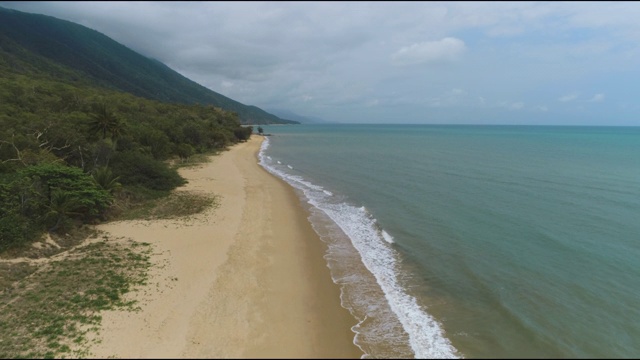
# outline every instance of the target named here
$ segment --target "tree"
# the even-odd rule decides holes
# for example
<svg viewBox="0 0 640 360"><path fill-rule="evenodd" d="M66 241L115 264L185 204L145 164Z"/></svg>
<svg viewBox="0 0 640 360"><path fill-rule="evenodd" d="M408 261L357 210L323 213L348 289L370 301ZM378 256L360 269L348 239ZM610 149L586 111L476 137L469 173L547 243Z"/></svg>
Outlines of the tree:
<svg viewBox="0 0 640 360"><path fill-rule="evenodd" d="M253 131L253 127L251 126L247 126L249 127L241 127L237 128L234 130L234 134L237 139L241 141L245 141L249 139Z"/></svg>
<svg viewBox="0 0 640 360"><path fill-rule="evenodd" d="M83 206L82 205L79 199L70 193L56 189L52 194L51 197L50 203L46 204L46 212L44 218L45 224L49 225L48 231L53 232L60 230L67 230L73 217L83 214L78 211Z"/></svg>
<svg viewBox="0 0 640 360"><path fill-rule="evenodd" d="M34 192L28 180L24 178L10 180L14 177L5 177L4 179L0 178L0 251L23 245L36 239L41 235L41 229L34 218L32 209L38 206Z"/></svg>
<svg viewBox="0 0 640 360"><path fill-rule="evenodd" d="M119 181L119 176L115 176L109 168L105 166L94 169L92 176L94 183L100 188L109 192L113 194L119 190L122 186Z"/></svg>
<svg viewBox="0 0 640 360"><path fill-rule="evenodd" d="M107 108L106 104L101 103L94 106L94 112L90 126L91 131L102 135L102 139L106 139L108 133L112 139L116 139L126 133L125 124L114 113Z"/></svg>
<svg viewBox="0 0 640 360"><path fill-rule="evenodd" d="M112 163L112 169L114 174L120 176L119 181L125 186L140 186L155 190L164 191L170 191L177 187L186 183L185 179L181 177L175 169L171 168L164 162L155 159L151 156L135 151L118 152L114 157Z"/></svg>
<svg viewBox="0 0 640 360"><path fill-rule="evenodd" d="M44 163L22 169L19 173L31 181L31 188L38 194L38 206L32 210L33 214L25 214L35 218L44 215L46 226L52 226L56 229L61 220L74 215L89 218L101 215L111 202L112 198L110 192L97 186L92 177L76 167L70 167L54 163ZM50 220L54 220L53 225Z"/></svg>
<svg viewBox="0 0 640 360"><path fill-rule="evenodd" d="M258 128L258 132L261 136L262 135L264 130L263 129L260 125Z"/></svg>
<svg viewBox="0 0 640 360"><path fill-rule="evenodd" d="M195 152L194 148L190 145L185 143L182 143L177 145L175 151L180 158L182 162L186 161L189 157L193 155Z"/></svg>

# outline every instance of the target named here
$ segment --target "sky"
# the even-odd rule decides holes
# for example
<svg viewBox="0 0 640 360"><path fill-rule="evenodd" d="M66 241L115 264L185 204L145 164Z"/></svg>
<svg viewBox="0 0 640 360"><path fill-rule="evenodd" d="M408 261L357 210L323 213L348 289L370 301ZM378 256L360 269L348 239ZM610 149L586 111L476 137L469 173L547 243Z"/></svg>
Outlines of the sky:
<svg viewBox="0 0 640 360"><path fill-rule="evenodd" d="M146 56L157 59L193 81L244 104L257 106L265 110L284 109L304 116L345 123L509 124L574 125L640 125L640 2L244 2L0 2L0 6L69 20L96 30Z"/></svg>

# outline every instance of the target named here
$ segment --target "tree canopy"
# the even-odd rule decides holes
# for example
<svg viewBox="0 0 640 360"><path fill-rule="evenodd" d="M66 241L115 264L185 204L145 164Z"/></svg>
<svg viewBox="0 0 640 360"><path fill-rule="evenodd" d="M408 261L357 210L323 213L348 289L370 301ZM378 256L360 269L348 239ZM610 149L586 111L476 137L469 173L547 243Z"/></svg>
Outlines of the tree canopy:
<svg viewBox="0 0 640 360"><path fill-rule="evenodd" d="M116 91L86 85L65 83L46 76L27 76L11 73L0 65L0 251L32 241L45 231L60 232L81 224L104 220L110 207L121 197L133 196L141 191L165 193L186 182L169 163L173 159L184 161L192 155L218 151L237 142L248 140L252 129L241 125L237 114L213 106L163 103Z"/></svg>

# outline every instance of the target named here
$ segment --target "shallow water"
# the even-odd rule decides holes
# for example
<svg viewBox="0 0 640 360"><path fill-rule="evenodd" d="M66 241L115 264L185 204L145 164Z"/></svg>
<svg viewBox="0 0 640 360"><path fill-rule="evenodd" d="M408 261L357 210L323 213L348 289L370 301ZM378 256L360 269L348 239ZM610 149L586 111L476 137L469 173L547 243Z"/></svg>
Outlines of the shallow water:
<svg viewBox="0 0 640 360"><path fill-rule="evenodd" d="M344 305L362 322L355 328L356 342L370 357L636 357L640 352L640 311L635 307L640 294L640 220L640 128L600 127L376 125L300 125L292 126L262 126L270 134L261 154L262 165L294 186L311 211L310 221L329 247L326 258L336 282L342 285Z"/></svg>

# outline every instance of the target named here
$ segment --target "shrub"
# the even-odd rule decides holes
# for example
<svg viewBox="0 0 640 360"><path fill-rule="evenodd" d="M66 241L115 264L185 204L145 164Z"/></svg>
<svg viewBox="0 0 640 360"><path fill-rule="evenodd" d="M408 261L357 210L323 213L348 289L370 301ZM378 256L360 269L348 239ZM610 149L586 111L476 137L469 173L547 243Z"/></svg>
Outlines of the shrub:
<svg viewBox="0 0 640 360"><path fill-rule="evenodd" d="M54 163L45 163L25 168L20 173L24 180L19 183L15 183L18 187L18 191L32 198L31 201L36 203L27 216L41 219L42 224L52 231L57 229L62 224L66 224L71 218L82 218L87 219L102 215L111 202L112 197L108 191L98 187L90 175L75 167L70 167Z"/></svg>
<svg viewBox="0 0 640 360"><path fill-rule="evenodd" d="M169 168L166 164L140 152L132 151L119 153L112 159L111 166L114 175L119 176L119 181L124 185L140 185L153 190L171 190L186 183L186 180L179 175L175 169Z"/></svg>
<svg viewBox="0 0 640 360"><path fill-rule="evenodd" d="M25 217L14 212L0 214L0 251L4 251L8 249L18 247L36 240L41 233L36 224Z"/></svg>
<svg viewBox="0 0 640 360"><path fill-rule="evenodd" d="M253 131L253 127L251 126L247 126L249 127L243 127L237 128L234 130L234 134L237 139L241 141L245 141L249 139Z"/></svg>

